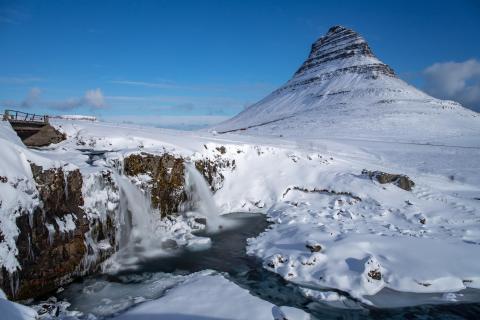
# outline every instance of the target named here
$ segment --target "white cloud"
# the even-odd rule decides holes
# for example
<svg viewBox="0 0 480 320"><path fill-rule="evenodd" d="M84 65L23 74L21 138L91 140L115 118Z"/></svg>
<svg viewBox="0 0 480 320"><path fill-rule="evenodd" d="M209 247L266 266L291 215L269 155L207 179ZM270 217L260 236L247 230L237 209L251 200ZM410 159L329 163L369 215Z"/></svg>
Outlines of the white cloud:
<svg viewBox="0 0 480 320"><path fill-rule="evenodd" d="M24 109L36 106L62 110L71 110L85 106L95 109L103 108L107 106L102 92L99 88L86 91L83 97L75 97L62 100L44 100L40 98L42 90L35 87L29 91L24 99L21 102L9 101L2 102L10 107L22 108Z"/></svg>
<svg viewBox="0 0 480 320"><path fill-rule="evenodd" d="M85 93L84 100L85 104L97 109L105 107L105 100L102 92L98 87L97 89L89 90Z"/></svg>
<svg viewBox="0 0 480 320"><path fill-rule="evenodd" d="M0 83L2 84L19 85L30 84L28 83L39 82L44 81L44 79L38 77L26 76L0 76Z"/></svg>
<svg viewBox="0 0 480 320"><path fill-rule="evenodd" d="M35 88L31 88L24 100L21 102L20 107L25 108L29 108L35 105L39 100L40 96L42 92L40 88L34 87Z"/></svg>
<svg viewBox="0 0 480 320"><path fill-rule="evenodd" d="M435 97L443 99L448 99L457 101L466 107L480 111L480 62L474 59L471 59L464 62L454 62L436 63L424 70L423 74L425 81L425 91Z"/></svg>

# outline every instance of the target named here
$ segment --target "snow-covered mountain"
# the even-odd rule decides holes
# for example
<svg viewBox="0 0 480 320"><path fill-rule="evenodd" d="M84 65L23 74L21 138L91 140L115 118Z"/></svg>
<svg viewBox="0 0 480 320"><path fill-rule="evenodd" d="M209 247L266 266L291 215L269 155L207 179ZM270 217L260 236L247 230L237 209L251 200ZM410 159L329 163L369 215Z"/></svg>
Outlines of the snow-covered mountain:
<svg viewBox="0 0 480 320"><path fill-rule="evenodd" d="M387 136L392 137L405 136L413 127L416 136L436 137L440 132L448 137L469 134L465 131L458 132L457 128L471 129L470 134L479 130L480 120L477 113L464 108L456 102L438 100L420 91L397 77L394 71L375 56L365 39L353 30L340 26L334 26L328 30L327 34L315 42L307 59L289 81L277 90L231 119L218 125L214 129L219 132L246 130L250 133L258 132L276 134L308 135L329 134L333 131L337 136L342 132L349 136Z"/></svg>

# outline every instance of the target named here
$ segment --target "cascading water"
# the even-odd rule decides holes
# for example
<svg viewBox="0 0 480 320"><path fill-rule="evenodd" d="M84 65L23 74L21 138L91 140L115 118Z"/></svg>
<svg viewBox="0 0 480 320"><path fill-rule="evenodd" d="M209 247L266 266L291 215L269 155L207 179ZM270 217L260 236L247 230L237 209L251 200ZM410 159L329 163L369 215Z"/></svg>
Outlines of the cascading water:
<svg viewBox="0 0 480 320"><path fill-rule="evenodd" d="M130 182L127 177L117 174L114 175L114 176L120 191L120 211L119 209L120 236L119 240L120 248L124 247L130 243L136 243L141 242L154 234L153 226L154 218L151 207L150 199L147 195L143 194L141 190Z"/></svg>
<svg viewBox="0 0 480 320"><path fill-rule="evenodd" d="M144 258L149 255L162 255L164 252L161 247L161 235L159 234L160 214L152 209L149 195L145 194L126 177L118 173L114 173L114 178L119 188L120 196L120 207L118 211L117 222L117 242L119 246L119 250L111 260L103 266L105 271L116 271L133 267Z"/></svg>
<svg viewBox="0 0 480 320"><path fill-rule="evenodd" d="M219 211L214 201L212 192L204 177L198 171L192 163L185 163L185 187L190 204L207 220L207 230L210 232L216 232L223 228L226 221L220 216Z"/></svg>
<svg viewBox="0 0 480 320"><path fill-rule="evenodd" d="M149 195L144 193L125 176L117 172L114 176L120 195L120 205L117 218L117 234L118 252L104 266L104 271L115 272L139 267L144 262L152 258L174 254L172 250L162 245L170 236L165 224L166 220L162 222L160 213L151 207L151 201ZM185 163L185 189L188 200L183 205L183 209L197 213L206 218L206 229L208 233L214 233L224 229L226 220L220 216L209 187L204 178L192 164ZM192 235L188 235L177 240L183 241L189 247L194 248L200 239L209 239ZM229 226L235 223L230 222Z"/></svg>

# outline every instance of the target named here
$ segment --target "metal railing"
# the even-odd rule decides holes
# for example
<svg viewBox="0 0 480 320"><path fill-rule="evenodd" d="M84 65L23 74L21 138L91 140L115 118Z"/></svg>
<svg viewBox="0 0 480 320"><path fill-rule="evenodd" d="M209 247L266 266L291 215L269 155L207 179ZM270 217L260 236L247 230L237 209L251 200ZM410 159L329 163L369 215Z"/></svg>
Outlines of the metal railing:
<svg viewBox="0 0 480 320"><path fill-rule="evenodd" d="M4 112L3 119L4 121L17 122L24 122L43 123L48 124L49 120L47 115L41 115L23 112L22 111L10 110L5 110Z"/></svg>

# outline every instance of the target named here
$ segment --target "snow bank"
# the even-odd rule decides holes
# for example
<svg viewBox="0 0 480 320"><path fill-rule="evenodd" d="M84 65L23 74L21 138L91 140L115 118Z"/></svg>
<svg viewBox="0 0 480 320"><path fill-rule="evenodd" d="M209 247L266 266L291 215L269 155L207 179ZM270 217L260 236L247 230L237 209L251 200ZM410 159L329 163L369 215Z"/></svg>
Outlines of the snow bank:
<svg viewBox="0 0 480 320"><path fill-rule="evenodd" d="M242 320L249 319L280 320L286 318L292 320L310 319L309 315L300 310L287 307L279 307L253 296L246 290L239 287L221 275L205 271L191 276L184 282L166 292L162 298L141 304L114 319L123 320L133 320L141 318L162 318L174 320L211 319L235 319Z"/></svg>
<svg viewBox="0 0 480 320"><path fill-rule="evenodd" d="M7 300L7 299L3 291L0 288L0 313L2 319L15 320L34 320L39 318L35 310L20 304Z"/></svg>

